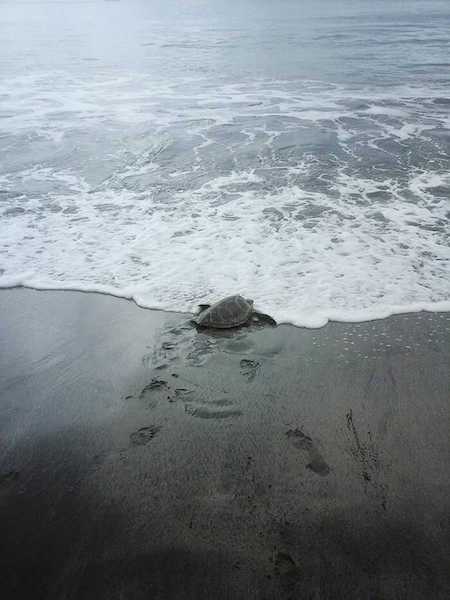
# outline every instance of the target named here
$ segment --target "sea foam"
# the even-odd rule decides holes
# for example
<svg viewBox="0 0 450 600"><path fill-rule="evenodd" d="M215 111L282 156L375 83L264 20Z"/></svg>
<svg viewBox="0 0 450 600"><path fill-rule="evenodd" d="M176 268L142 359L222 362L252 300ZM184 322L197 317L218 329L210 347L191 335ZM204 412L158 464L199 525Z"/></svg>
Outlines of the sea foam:
<svg viewBox="0 0 450 600"><path fill-rule="evenodd" d="M446 150L448 107L432 101L446 90L426 91L412 87L383 91L304 81L257 81L213 88L205 81L186 81L184 85L155 84L143 76L92 82L64 77L57 87L27 77L2 83L10 118L2 119L1 130L13 149L29 140L26 153L18 153L4 163L0 174L1 220L0 287L27 286L42 289L66 289L101 292L135 300L140 306L188 312L197 304L237 292L254 299L257 306L280 321L316 328L330 320L355 321L383 318L391 314L423 310L450 310L450 252L448 244L450 181ZM36 110L35 99L38 88L40 103Z"/></svg>

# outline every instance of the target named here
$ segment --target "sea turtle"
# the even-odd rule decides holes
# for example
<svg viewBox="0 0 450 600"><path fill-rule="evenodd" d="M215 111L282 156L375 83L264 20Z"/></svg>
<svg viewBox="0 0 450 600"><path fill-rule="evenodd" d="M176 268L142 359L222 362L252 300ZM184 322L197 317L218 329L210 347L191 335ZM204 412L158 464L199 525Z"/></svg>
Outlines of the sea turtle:
<svg viewBox="0 0 450 600"><path fill-rule="evenodd" d="M264 321L273 326L277 326L275 320L270 316L255 311L253 305L253 300L246 299L239 295L234 295L225 298L212 305L205 304L199 305L200 311L198 315L193 321L198 327L206 328L223 329L238 327L249 323L253 321Z"/></svg>

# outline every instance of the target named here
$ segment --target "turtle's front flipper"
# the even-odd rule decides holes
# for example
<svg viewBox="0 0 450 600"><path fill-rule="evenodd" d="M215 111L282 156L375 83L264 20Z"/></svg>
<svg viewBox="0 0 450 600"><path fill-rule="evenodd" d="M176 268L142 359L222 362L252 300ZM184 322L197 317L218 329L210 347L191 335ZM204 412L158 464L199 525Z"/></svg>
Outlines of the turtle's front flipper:
<svg viewBox="0 0 450 600"><path fill-rule="evenodd" d="M277 324L275 320L270 316L266 314L258 312L255 312L254 315L259 321L264 322L274 327L278 325Z"/></svg>
<svg viewBox="0 0 450 600"><path fill-rule="evenodd" d="M203 312L209 308L210 308L211 305L207 304L199 304L198 307L199 309L198 314L202 313Z"/></svg>

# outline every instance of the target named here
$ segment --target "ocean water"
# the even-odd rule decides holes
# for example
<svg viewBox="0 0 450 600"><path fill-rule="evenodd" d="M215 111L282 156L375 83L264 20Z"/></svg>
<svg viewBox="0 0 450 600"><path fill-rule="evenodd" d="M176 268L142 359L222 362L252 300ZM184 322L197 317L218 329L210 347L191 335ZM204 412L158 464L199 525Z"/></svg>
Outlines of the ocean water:
<svg viewBox="0 0 450 600"><path fill-rule="evenodd" d="M134 299L142 306L184 311L231 293L242 293L278 320L316 328L331 319L353 321L380 318L393 313L421 310L450 310L450 7L448 0L339 0L207 0L35 1L2 0L0 10L0 287L23 285L39 288L94 290Z"/></svg>

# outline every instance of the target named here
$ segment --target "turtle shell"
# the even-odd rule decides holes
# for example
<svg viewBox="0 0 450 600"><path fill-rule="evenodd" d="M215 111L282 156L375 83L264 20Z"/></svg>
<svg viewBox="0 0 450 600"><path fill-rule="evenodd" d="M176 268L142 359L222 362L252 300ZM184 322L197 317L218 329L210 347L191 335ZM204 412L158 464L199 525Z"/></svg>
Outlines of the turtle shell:
<svg viewBox="0 0 450 600"><path fill-rule="evenodd" d="M202 327L217 328L222 329L236 327L242 325L248 321L253 311L253 301L246 299L239 295L234 295L225 298L214 304L200 314L196 321L198 326Z"/></svg>

